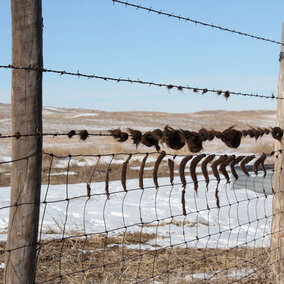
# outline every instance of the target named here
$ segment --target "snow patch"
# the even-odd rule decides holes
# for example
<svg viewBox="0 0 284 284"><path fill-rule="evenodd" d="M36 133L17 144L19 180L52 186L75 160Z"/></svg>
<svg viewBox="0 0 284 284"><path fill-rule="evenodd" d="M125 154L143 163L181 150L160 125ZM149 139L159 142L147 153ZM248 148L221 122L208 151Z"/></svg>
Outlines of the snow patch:
<svg viewBox="0 0 284 284"><path fill-rule="evenodd" d="M86 113L84 114L80 114L72 116L73 118L86 117L91 116L89 117L93 116L97 116L100 114L96 113Z"/></svg>
<svg viewBox="0 0 284 284"><path fill-rule="evenodd" d="M66 112L66 110L54 107L47 107L47 106L43 108L43 110L47 110L61 112ZM71 111L69 110L67 109L67 111Z"/></svg>
<svg viewBox="0 0 284 284"><path fill-rule="evenodd" d="M60 172L58 173L50 173L50 176L54 176L65 175L69 174L67 175L76 175L76 172Z"/></svg>
<svg viewBox="0 0 284 284"><path fill-rule="evenodd" d="M234 191L222 181L219 186L219 195L221 208L217 208L215 196L216 183L211 176L208 193L204 183L199 183L198 194L193 189L193 185L188 183L185 196L187 216L183 216L181 202L182 187L179 178L175 176L175 186L169 185L169 178L158 178L160 187L156 190L152 179L144 179L144 190L139 189L139 180L135 179L126 180L128 192L124 192L120 181L109 182L109 191L110 195L108 199L105 193L105 182L90 183L92 198L86 197L86 184L69 184L67 190L65 184L59 185L42 185L41 201L44 201L46 196L47 205L41 204L41 221L44 207L46 210L43 222L43 229L42 238L48 238L61 237L62 232L57 228L63 225L66 219L66 235L75 231L79 234L84 232L84 226L87 233L103 233L107 229L114 236L124 232L124 226L130 226L126 231L131 232L141 231L141 218L143 222L143 233L154 234L158 233L158 237L141 246L146 249L154 249L156 244L164 247L186 242L188 247L195 247L228 248L237 246L260 247L268 247L270 243L269 235L271 226L272 202L272 196L265 197L261 194L243 189ZM8 224L9 208L3 208L10 205L10 187L1 187L0 212L0 241L6 240L7 236L5 232ZM66 213L66 189L68 193L69 202L67 216ZM52 228L55 233L45 233ZM186 181L190 182L189 176Z"/></svg>
<svg viewBox="0 0 284 284"><path fill-rule="evenodd" d="M0 161L3 162L10 162L12 160L10 156L2 156L4 157L0 157Z"/></svg>

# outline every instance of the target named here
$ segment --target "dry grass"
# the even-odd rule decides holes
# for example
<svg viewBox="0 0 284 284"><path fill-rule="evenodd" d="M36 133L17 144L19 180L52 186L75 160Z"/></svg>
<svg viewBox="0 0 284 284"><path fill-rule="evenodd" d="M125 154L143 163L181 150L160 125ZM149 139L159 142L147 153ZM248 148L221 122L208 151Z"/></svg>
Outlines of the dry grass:
<svg viewBox="0 0 284 284"><path fill-rule="evenodd" d="M144 244L157 237L155 235L138 232L134 233L127 232L116 237L101 235L85 238L75 238L49 242L40 246L37 268L37 282L49 280L53 283L131 283L138 281L142 283L153 283L151 277L155 275L155 283L222 283L239 279L238 273L242 271L244 278L240 283L270 283L269 250L262 248L213 249L209 248L200 249L196 248L176 248L149 250L131 249L128 245ZM0 279L3 278L3 269L0 269ZM0 256L0 261L3 262L4 258L3 252ZM202 278L193 278L198 274ZM211 279L202 280L204 276ZM60 282L60 275L64 276ZM0 246L4 248L4 242Z"/></svg>
<svg viewBox="0 0 284 284"><path fill-rule="evenodd" d="M37 279L53 278L60 273L58 270L58 259L60 255L60 250L63 246L63 252L61 258L61 275L72 273L81 270L81 272L68 275L63 278L63 283L132 283L137 280L146 283L151 283L151 275L160 275L154 278L159 283L193 283L192 274L208 274L212 279L205 283L224 283L228 279L228 275L234 275L234 272L243 270L250 274L253 269L257 270L264 265L264 269L266 273L260 271L245 279L243 283L269 283L269 256L265 249L250 249L242 248L230 250L202 249L187 248L163 249L149 251L133 249L121 246L121 238L107 238L104 236L99 236L86 242L75 240L68 240L67 242L54 244L45 246L41 252L42 256L38 268ZM133 236L127 234L123 244L138 244L140 238L139 233ZM149 236L142 234L142 242L148 239ZM59 283L58 278L52 283ZM233 276L230 280L234 280Z"/></svg>
<svg viewBox="0 0 284 284"><path fill-rule="evenodd" d="M201 224L201 225L208 226L208 223L204 222L202 222L202 220L197 221L199 222L185 221L176 221L172 220L167 222L162 222L158 224L143 224L143 227L161 227L170 225L174 225L178 227L180 227L185 226L185 225L189 227L193 227L197 226Z"/></svg>
<svg viewBox="0 0 284 284"><path fill-rule="evenodd" d="M274 149L274 144L272 140L269 144L269 142L261 143L257 143L253 148L253 153L257 154L268 153L272 152Z"/></svg>

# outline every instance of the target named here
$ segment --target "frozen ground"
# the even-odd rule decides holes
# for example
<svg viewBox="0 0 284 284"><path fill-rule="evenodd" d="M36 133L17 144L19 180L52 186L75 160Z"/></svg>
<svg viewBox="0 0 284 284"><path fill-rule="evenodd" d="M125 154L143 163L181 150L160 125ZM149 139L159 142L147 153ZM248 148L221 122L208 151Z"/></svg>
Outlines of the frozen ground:
<svg viewBox="0 0 284 284"><path fill-rule="evenodd" d="M244 189L233 191L230 185L221 182L219 186L220 210L216 206L215 192L216 184L212 176L210 181L208 193L203 182L199 182L198 194L194 193L193 185L189 182L186 189L186 210L188 214L185 218L182 214L181 195L182 190L179 178L175 177L175 186L170 186L168 178L160 178L158 191L154 188L152 179L144 179L144 191L139 188L137 179L127 180L128 193L123 191L120 181L109 182L110 199L107 199L105 192L105 182L91 183L92 195L89 200L86 196L87 189L86 184L56 185L42 186L42 202L46 197L47 205L41 204L42 238L62 238L63 228L66 221L65 236L72 235L77 235L86 231L87 234L98 233L108 231L108 236L116 236L125 232L125 226L128 232L156 233L158 237L144 245L143 248L148 249L154 248L156 245L164 247L175 245L184 247L185 241L189 247L198 247L225 248L237 246L260 247L269 245L269 235L271 224L272 200L271 195L266 198L262 195ZM9 205L10 187L2 187L0 205L0 240L4 241L7 236L8 217L9 211L5 206ZM67 195L70 200L65 202Z"/></svg>

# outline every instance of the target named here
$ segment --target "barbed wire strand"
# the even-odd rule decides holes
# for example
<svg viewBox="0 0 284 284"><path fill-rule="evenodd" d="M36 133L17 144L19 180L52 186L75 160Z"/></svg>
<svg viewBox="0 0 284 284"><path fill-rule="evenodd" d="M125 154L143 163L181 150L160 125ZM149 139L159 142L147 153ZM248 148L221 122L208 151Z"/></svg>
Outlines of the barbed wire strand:
<svg viewBox="0 0 284 284"><path fill-rule="evenodd" d="M152 13L165 16L172 18L177 18L175 19L181 20L210 28L217 29L225 32L229 32L235 34L236 34L254 39L259 40L265 41L271 43L280 45L284 45L283 43L274 40L251 34L224 27L204 22L197 20L192 19L189 17L184 17L180 15L176 15L172 13L163 12L162 10L158 10L154 9L151 7L147 7L140 5L134 4L127 1L116 0L112 0L113 4L117 3L125 5L125 7L132 7L137 9L135 10L143 10L149 12L147 13Z"/></svg>
<svg viewBox="0 0 284 284"><path fill-rule="evenodd" d="M37 71L49 73L53 73L61 75L66 75L79 77L90 79L98 79L106 81L111 81L119 83L121 82L133 84L148 85L146 86L164 87L168 89L168 90L175 89L179 91L188 90L192 91L195 93L202 92L203 95L208 92L217 94L219 95L223 94L226 99L227 99L232 95L248 97L252 97L270 99L274 99L283 100L284 98L274 96L274 93L270 96L266 95L260 95L257 93L246 93L227 90L226 91L219 89L205 88L197 87L186 85L181 85L161 83L156 82L152 81L145 81L138 79L136 80L128 78L122 78L108 77L96 75L86 74L79 72L70 72L62 70L57 70L47 69L40 67L34 67L30 66L26 67L22 66L4 65L0 65L0 69L10 69L32 71Z"/></svg>

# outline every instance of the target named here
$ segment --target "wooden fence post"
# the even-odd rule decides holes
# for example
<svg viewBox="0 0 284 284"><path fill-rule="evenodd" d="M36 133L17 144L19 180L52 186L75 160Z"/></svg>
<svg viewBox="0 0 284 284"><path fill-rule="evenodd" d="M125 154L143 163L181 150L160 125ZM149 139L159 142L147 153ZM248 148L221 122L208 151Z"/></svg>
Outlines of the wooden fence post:
<svg viewBox="0 0 284 284"><path fill-rule="evenodd" d="M280 284L284 284L284 211L283 213L284 207L284 158L283 160L284 154L283 140L282 143L276 142L275 147L276 150L282 149L282 154L279 154L275 161L274 184L274 189L275 193L273 197L273 209L272 226L271 233L272 231L271 242L271 259L272 267L274 275L274 283ZM283 99L283 100L278 100L277 105L277 124L280 128L284 129L284 45L281 46L280 61L280 65L278 87L278 97ZM282 43L284 43L284 22L282 25Z"/></svg>
<svg viewBox="0 0 284 284"><path fill-rule="evenodd" d="M11 205L9 219L7 250L5 270L5 283L34 283L35 279L36 263L36 254L38 231L41 179L41 162L42 136L32 136L30 137L13 138L12 145L12 159L17 159L29 156L29 158L16 162L12 162L11 189ZM42 50L42 5L41 0L11 0L12 28L12 64L15 66L30 67L43 67ZM38 70L14 70L12 72L12 127L13 133L26 134L37 134L42 132L42 71Z"/></svg>

